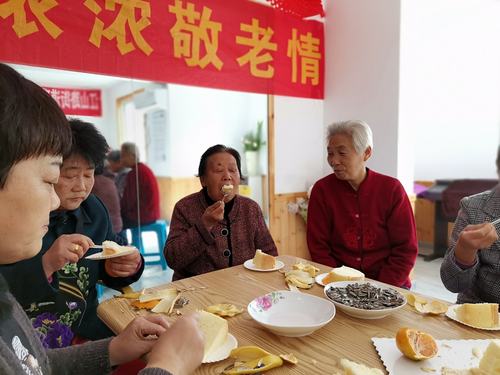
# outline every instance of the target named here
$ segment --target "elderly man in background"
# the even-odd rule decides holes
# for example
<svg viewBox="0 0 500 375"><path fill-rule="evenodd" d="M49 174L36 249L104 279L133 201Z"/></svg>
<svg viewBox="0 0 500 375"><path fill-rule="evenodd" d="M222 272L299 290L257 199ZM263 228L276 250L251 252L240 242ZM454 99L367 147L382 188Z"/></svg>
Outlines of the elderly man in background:
<svg viewBox="0 0 500 375"><path fill-rule="evenodd" d="M372 171L365 166L372 153L373 145L371 128L364 122L351 120L332 124L328 129L327 141L328 163L333 168L333 173L317 181L313 188L308 208L307 231L307 241L312 260L333 267L347 266L363 271L367 277L408 289L411 285L409 275L416 261L417 249L416 227L410 202L402 185L397 179Z"/></svg>
<svg viewBox="0 0 500 375"><path fill-rule="evenodd" d="M106 159L108 163L108 167L110 171L114 174L114 181L116 185L120 199L122 197L125 187L127 174L129 173L130 169L123 166L121 162L121 154L120 150L112 150L107 154Z"/></svg>
<svg viewBox="0 0 500 375"><path fill-rule="evenodd" d="M160 218L160 202L158 182L152 170L139 160L139 151L137 147L134 143L127 142L122 144L121 149L121 163L124 167L131 168L131 171L127 174L124 192L121 201L121 208L123 224L124 229L138 226L139 224L143 225L153 223Z"/></svg>
<svg viewBox="0 0 500 375"><path fill-rule="evenodd" d="M450 245L444 258L440 271L443 283L448 290L458 294L457 303L500 303L500 244L497 229L500 225L491 223L500 217L500 184L490 190L464 198L460 201L460 210L456 219L450 241ZM500 146L496 158L497 172L500 172Z"/></svg>
<svg viewBox="0 0 500 375"><path fill-rule="evenodd" d="M121 233L123 225L121 216L120 199L117 187L114 181L114 175L108 171L106 167L99 166L95 168L94 175L94 184L91 192L102 200L108 211L112 223L113 231L116 234Z"/></svg>

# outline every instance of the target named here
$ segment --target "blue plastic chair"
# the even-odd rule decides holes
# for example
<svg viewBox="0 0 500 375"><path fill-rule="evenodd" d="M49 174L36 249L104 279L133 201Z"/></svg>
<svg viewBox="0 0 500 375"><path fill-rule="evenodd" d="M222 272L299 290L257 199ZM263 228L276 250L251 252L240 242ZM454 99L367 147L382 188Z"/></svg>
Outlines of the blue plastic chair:
<svg viewBox="0 0 500 375"><path fill-rule="evenodd" d="M158 220L154 223L137 227L129 228L130 232L131 230L132 245L137 247L143 256L145 261L145 265L160 265L164 271L167 267L167 264L163 253L163 249L166 241L167 233L167 222L163 220ZM142 235L146 232L154 232L157 238L158 250L152 252L150 251L146 252L143 243Z"/></svg>

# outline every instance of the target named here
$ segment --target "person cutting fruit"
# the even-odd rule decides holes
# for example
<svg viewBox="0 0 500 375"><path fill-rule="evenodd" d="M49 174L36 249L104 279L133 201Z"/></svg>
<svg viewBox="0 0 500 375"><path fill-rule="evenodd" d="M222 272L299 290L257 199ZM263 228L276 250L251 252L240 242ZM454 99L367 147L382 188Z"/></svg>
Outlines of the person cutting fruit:
<svg viewBox="0 0 500 375"><path fill-rule="evenodd" d="M83 340L95 340L112 336L112 332L97 316L96 310L98 303L96 285L99 281L110 288L119 289L138 280L144 268L144 262L139 252L135 250L132 254L105 260L91 260L83 258L100 250L95 249L90 250L94 244L102 244L104 240L123 241L120 237L114 236L108 211L100 200L91 193L94 179L94 170L104 159L108 146L106 140L93 125L76 119L70 119L70 125L73 139L70 154L64 157L60 177L54 188L60 200L59 209L51 213L47 234L43 238L42 250L35 257L4 267L0 270L11 287L11 291L30 317L45 346L52 348L64 347Z"/></svg>
<svg viewBox="0 0 500 375"><path fill-rule="evenodd" d="M170 226L170 232L164 248L164 253L169 266L175 270L173 280L185 278L243 263L247 260L253 258L257 249L273 256L277 256L277 249L264 220L262 212L257 203L248 198L238 195L241 173L241 162L240 155L235 149L218 144L207 149L201 157L198 170L198 174L202 186L201 190L182 199L175 205Z"/></svg>

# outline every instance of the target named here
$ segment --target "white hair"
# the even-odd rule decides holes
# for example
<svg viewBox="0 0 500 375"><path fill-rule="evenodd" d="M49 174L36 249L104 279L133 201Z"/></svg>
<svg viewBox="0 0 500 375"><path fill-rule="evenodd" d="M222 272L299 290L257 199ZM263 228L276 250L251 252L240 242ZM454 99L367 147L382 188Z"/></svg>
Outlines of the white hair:
<svg viewBox="0 0 500 375"><path fill-rule="evenodd" d="M334 136L338 134L345 134L351 136L354 148L359 155L369 147L373 149L373 137L372 132L368 124L361 120L349 120L334 123L328 126L327 131L327 142Z"/></svg>
<svg viewBox="0 0 500 375"><path fill-rule="evenodd" d="M140 157L139 153L139 150L135 143L130 142L126 142L121 145L121 151L133 155L138 162Z"/></svg>

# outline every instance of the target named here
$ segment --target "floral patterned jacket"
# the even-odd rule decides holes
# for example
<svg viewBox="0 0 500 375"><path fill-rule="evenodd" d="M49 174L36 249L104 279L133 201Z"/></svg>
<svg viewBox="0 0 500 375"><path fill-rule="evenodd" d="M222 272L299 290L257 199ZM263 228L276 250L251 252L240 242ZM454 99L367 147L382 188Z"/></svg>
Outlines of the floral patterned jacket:
<svg viewBox="0 0 500 375"><path fill-rule="evenodd" d="M59 236L63 234L79 233L88 236L98 245L105 240L121 241L113 234L111 222L106 208L96 196L90 195L79 208L73 211L57 212L51 213L49 229L44 238L41 252L33 258L10 265L0 267L0 271L7 281L11 291L29 316L45 347L50 348L67 347L76 335L86 339L95 340L111 336L113 334L97 316L97 307L98 303L96 285L98 281L111 288L119 289L138 280L143 272L144 263L134 276L123 278L113 278L106 273L103 261L86 260L84 256L78 263L67 265L54 274L51 281L47 280L42 265L42 256ZM98 252L98 249L90 249L86 255Z"/></svg>

